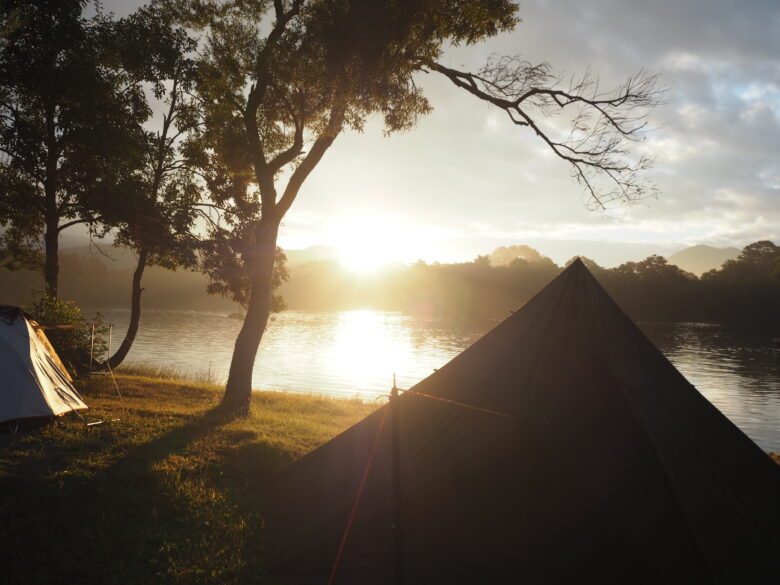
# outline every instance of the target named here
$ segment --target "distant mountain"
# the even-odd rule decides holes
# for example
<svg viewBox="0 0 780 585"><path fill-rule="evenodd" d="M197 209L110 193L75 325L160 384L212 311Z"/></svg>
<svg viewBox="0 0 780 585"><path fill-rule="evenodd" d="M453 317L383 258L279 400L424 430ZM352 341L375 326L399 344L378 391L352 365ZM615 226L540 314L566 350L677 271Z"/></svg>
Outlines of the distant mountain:
<svg viewBox="0 0 780 585"><path fill-rule="evenodd" d="M724 248L720 248L704 245L697 245L682 250L667 257L668 262L675 265L684 270L699 276L710 270L720 268L725 261L736 258L742 250L732 247Z"/></svg>
<svg viewBox="0 0 780 585"><path fill-rule="evenodd" d="M293 250L285 249L284 251L287 258L287 267L293 267L311 262L330 261L336 261L340 260L341 256L340 252L336 248L325 245L318 245L299 250Z"/></svg>

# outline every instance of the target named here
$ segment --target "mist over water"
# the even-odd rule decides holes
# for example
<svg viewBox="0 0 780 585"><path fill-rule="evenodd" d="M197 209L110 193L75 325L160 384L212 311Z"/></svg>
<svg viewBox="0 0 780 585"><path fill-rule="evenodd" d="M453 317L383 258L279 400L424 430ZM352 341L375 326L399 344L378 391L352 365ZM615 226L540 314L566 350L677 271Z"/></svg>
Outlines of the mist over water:
<svg viewBox="0 0 780 585"><path fill-rule="evenodd" d="M254 369L253 387L264 390L315 393L344 398L376 399L390 390L395 373L399 387L410 387L449 361L493 326L490 322L478 329L463 329L398 313L366 310L330 312L287 311L274 315L264 338ZM667 357L700 392L764 449L780 452L780 351L772 347L772 338L779 335L768 328L689 323L639 323L642 329ZM242 321L226 318L225 313L150 309L144 311L139 332L127 361L171 368L190 375L208 375L221 384L226 379L234 343ZM106 320L113 323L113 348L121 342L129 321L129 310L108 309L100 311Z"/></svg>

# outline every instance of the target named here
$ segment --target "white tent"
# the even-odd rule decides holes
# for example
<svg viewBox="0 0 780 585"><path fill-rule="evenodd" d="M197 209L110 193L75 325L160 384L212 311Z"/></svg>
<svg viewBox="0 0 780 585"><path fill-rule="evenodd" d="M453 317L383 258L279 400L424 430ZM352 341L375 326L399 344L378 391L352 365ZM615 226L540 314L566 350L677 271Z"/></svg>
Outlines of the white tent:
<svg viewBox="0 0 780 585"><path fill-rule="evenodd" d="M58 416L71 411L88 408L73 385L71 379L45 335L35 322L27 319L23 312L11 307L2 307L0 314L0 423L30 418Z"/></svg>

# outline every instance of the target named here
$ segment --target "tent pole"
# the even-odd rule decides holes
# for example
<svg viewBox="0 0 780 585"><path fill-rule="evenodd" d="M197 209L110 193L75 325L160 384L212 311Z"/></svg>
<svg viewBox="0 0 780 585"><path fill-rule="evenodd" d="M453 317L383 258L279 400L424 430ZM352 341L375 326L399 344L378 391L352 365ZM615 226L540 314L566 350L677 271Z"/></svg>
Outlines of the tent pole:
<svg viewBox="0 0 780 585"><path fill-rule="evenodd" d="M91 327L91 335L90 358L90 362L89 366L90 376L91 377L93 366L94 343L95 333L95 325L94 320Z"/></svg>
<svg viewBox="0 0 780 585"><path fill-rule="evenodd" d="M398 405L398 390L394 381L390 396L390 401L392 432L392 455L393 477L393 515L394 569L394 585L403 585L403 546L402 521L401 476L399 440L399 423L400 415Z"/></svg>
<svg viewBox="0 0 780 585"><path fill-rule="evenodd" d="M122 401L124 396L122 396L115 378L110 364L111 350L112 331L113 327L113 323L109 323L108 342L108 349L107 356L105 362L107 368L112 380L116 390L117 394Z"/></svg>
<svg viewBox="0 0 780 585"><path fill-rule="evenodd" d="M94 320L91 327L91 335L90 356L88 376L88 384L90 389L92 388L93 366L94 343L95 333L95 325Z"/></svg>

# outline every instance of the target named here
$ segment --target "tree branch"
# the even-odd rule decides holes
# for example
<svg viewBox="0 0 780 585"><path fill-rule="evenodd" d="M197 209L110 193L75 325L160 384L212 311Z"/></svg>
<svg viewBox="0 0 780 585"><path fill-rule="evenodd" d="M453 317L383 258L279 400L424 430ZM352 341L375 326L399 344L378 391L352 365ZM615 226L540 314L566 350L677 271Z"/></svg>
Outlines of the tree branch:
<svg viewBox="0 0 780 585"><path fill-rule="evenodd" d="M300 112L296 112L292 104L288 104L288 109L295 126L293 141L290 147L279 154L267 164L274 174L275 173L301 155L304 141L303 136L305 121L303 110L301 107Z"/></svg>
<svg viewBox="0 0 780 585"><path fill-rule="evenodd" d="M644 198L655 191L655 187L638 173L651 167L651 160L643 156L636 160L631 158L627 143L643 140L647 125L647 118L651 109L665 101L665 90L658 87L658 77L641 72L628 80L611 93L600 93L598 82L587 73L579 80L572 80L567 88L561 88L561 80L553 77L548 64L534 65L515 56L490 60L477 74L456 70L430 60L420 59L420 66L445 76L456 86L506 112L515 125L529 127L539 136L556 156L571 165L572 175L585 189L593 206L605 208L612 202L631 204ZM574 109L569 135L564 139L553 138L551 132L542 127L536 116L546 118Z"/></svg>
<svg viewBox="0 0 780 585"><path fill-rule="evenodd" d="M288 24L300 11L305 0L294 0L289 11L284 12L282 0L275 0L274 5L276 17L275 23L255 61L255 81L250 90L243 113L245 129L256 173L261 189L261 197L267 207L272 206L274 202L266 193L268 189L268 179L265 175L271 174L270 182L272 183L274 171L268 169L264 147L257 124L257 112L264 99L270 81L269 70L269 63L278 43Z"/></svg>
<svg viewBox="0 0 780 585"><path fill-rule="evenodd" d="M60 232L69 227L80 224L87 223L88 223L88 220L84 219L80 219L76 220L73 220L62 225L58 226L57 231Z"/></svg>
<svg viewBox="0 0 780 585"><path fill-rule="evenodd" d="M276 218L280 220L286 214L296 197L302 184L322 158L326 151L331 146L342 127L345 118L346 108L346 103L339 98L335 98L336 102L332 107L330 117L325 128L314 142L311 148L301 163L295 170L289 180L283 194L277 206Z"/></svg>

